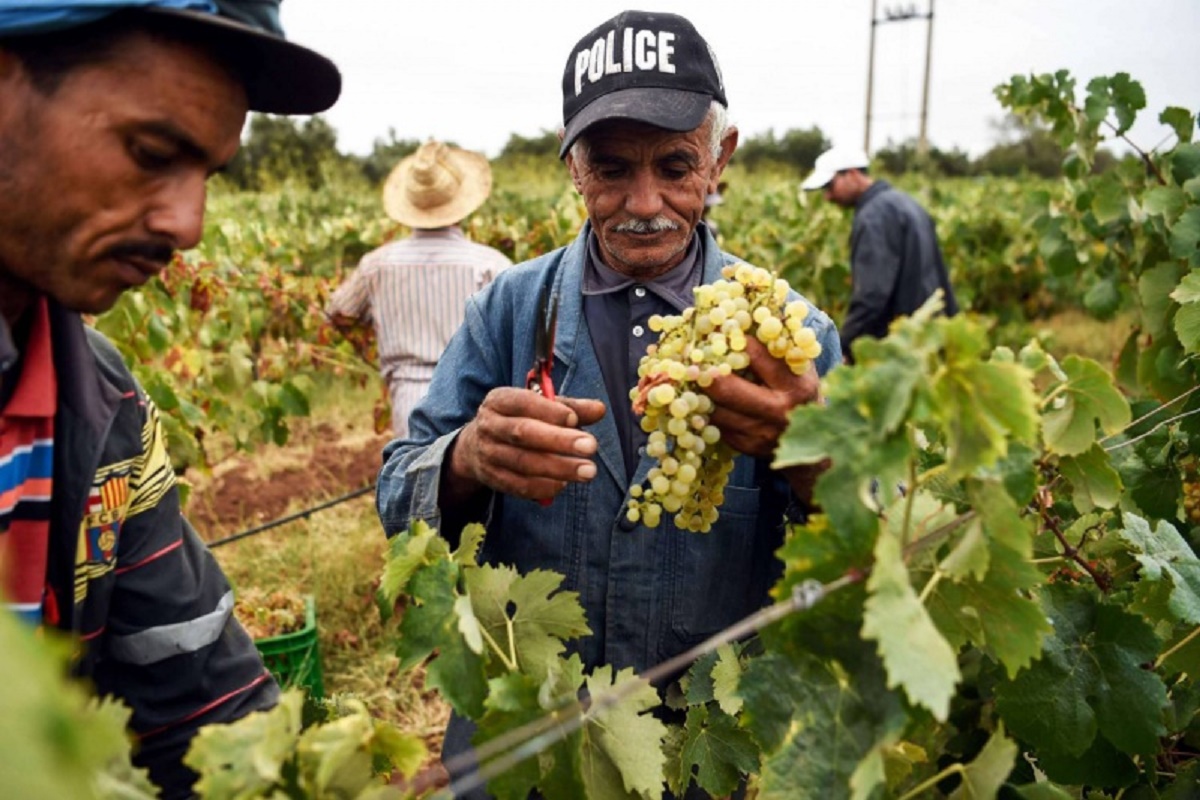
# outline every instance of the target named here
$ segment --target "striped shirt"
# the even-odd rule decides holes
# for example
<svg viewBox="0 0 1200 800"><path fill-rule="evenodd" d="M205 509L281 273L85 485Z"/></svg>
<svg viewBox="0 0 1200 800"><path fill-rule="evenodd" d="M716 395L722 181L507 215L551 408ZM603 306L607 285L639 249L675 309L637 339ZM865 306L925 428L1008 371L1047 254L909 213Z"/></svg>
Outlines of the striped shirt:
<svg viewBox="0 0 1200 800"><path fill-rule="evenodd" d="M0 567L3 571L0 587L8 608L34 625L42 624L47 574L57 382L52 355L49 315L45 299L41 298L33 310L34 315L15 387L0 413ZM50 624L57 624L56 613L51 607ZM0 373L5 381L15 369Z"/></svg>
<svg viewBox="0 0 1200 800"><path fill-rule="evenodd" d="M512 264L501 252L469 240L458 225L434 230L417 230L407 239L389 243L367 254L349 278L331 297L328 313L372 322L377 338L381 372L386 380L428 381L441 354L462 321L468 297L491 282L497 273Z"/></svg>

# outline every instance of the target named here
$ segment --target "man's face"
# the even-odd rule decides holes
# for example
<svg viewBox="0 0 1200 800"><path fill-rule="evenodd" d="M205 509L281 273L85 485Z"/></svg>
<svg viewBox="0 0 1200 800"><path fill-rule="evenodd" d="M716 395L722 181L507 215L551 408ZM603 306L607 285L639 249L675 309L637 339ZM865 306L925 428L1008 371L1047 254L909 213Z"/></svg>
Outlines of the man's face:
<svg viewBox="0 0 1200 800"><path fill-rule="evenodd" d="M838 172L823 188L823 195L826 200L835 203L844 208L853 207L857 199L857 195L853 190L853 182L848 179L848 172Z"/></svg>
<svg viewBox="0 0 1200 800"><path fill-rule="evenodd" d="M614 270L644 281L666 272L682 261L703 211L706 196L715 190L722 171L736 146L737 134L733 129L727 134L720 159L712 157L708 122L688 133L672 132L641 123L619 120L598 124L586 132L582 156L577 160L572 153L566 157L576 187L582 195L605 262Z"/></svg>
<svg viewBox="0 0 1200 800"><path fill-rule="evenodd" d="M109 309L124 290L143 284L167 265L174 251L196 246L202 231L206 178L235 155L248 104L241 84L203 50L136 31L123 40L103 62L79 67L66 75L57 89L45 95L34 86L22 62L0 49L0 292L41 292L78 311L96 313Z"/></svg>

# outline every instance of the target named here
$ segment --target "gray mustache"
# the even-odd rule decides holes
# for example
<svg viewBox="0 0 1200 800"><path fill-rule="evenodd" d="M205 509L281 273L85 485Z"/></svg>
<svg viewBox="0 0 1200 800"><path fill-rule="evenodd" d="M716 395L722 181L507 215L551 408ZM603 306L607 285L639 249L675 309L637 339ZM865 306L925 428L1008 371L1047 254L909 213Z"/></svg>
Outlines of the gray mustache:
<svg viewBox="0 0 1200 800"><path fill-rule="evenodd" d="M614 228L615 232L642 234L677 230L680 225L662 215L649 220L630 220L619 224Z"/></svg>

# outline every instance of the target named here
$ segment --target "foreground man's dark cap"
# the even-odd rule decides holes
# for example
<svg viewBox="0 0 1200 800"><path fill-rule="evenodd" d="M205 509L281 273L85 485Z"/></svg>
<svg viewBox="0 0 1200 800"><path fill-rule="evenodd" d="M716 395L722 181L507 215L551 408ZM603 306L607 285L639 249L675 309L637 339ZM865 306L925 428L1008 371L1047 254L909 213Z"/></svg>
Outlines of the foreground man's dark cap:
<svg viewBox="0 0 1200 800"><path fill-rule="evenodd" d="M705 118L713 100L727 106L720 69L713 51L688 20L675 14L634 11L625 11L586 34L571 51L563 76L563 112L564 134L559 158L564 157L577 138L592 125L608 119L623 119L643 122L669 130L682 132L694 130Z"/></svg>
<svg viewBox="0 0 1200 800"><path fill-rule="evenodd" d="M173 26L195 37L196 41L218 47L237 64L246 89L251 110L279 114L312 114L327 110L336 102L341 90L341 76L336 66L326 57L285 39L279 17L280 0L85 0L35 3L0 0L0 37L45 33L72 28L100 20L119 12L143 14L170 21Z"/></svg>

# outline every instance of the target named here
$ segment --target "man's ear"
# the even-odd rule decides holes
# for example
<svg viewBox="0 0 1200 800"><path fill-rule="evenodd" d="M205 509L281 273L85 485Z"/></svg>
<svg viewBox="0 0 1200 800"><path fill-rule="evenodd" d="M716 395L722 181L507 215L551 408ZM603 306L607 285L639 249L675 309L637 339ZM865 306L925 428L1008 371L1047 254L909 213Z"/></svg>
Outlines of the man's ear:
<svg viewBox="0 0 1200 800"><path fill-rule="evenodd" d="M708 193L719 192L720 178L738 145L739 133L736 127L731 125L726 130L721 140L721 152L712 169L708 186Z"/></svg>
<svg viewBox="0 0 1200 800"><path fill-rule="evenodd" d="M573 184L577 191L581 191L579 177L574 157L573 151L569 150L563 159L568 167L572 180ZM557 135L558 140L561 144L565 136L565 128L558 128Z"/></svg>

